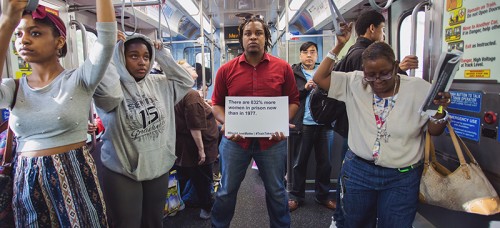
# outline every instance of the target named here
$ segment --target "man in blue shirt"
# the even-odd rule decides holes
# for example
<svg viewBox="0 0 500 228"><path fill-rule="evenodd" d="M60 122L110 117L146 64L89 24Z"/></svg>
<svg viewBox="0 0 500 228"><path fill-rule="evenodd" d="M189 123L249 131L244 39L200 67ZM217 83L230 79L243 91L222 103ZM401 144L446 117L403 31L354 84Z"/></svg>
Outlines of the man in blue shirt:
<svg viewBox="0 0 500 228"><path fill-rule="evenodd" d="M292 158L292 189L289 193L289 207L290 211L294 211L303 203L305 196L305 184L308 161L313 148L316 162L315 191L316 192L315 201L320 204L330 209L335 209L336 205L335 201L329 199L331 165L330 162L330 154L332 149L333 139L333 130L331 125L322 125L315 122L311 115L309 98L311 90L317 86L312 79L317 67L316 63L318 56L317 44L313 42L304 42L300 48L300 63L292 66L299 94L300 104L298 112L292 121L296 128L290 128L290 135L289 139Z"/></svg>

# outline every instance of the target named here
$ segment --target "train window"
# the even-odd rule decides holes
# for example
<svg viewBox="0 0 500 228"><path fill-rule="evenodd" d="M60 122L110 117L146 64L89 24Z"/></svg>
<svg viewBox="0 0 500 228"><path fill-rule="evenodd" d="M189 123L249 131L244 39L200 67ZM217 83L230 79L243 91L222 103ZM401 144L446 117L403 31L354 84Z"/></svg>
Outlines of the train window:
<svg viewBox="0 0 500 228"><path fill-rule="evenodd" d="M400 46L399 55L399 59L402 60L406 56L410 54L411 39L411 14L409 14L401 21L399 29L399 42ZM425 18L425 14L423 11L419 11L417 18L417 33L416 50L416 54L419 60L419 68L415 70L415 76L422 78L423 76L423 58L424 36Z"/></svg>
<svg viewBox="0 0 500 228"><path fill-rule="evenodd" d="M188 47L184 48L184 51L183 56L189 64L193 66L197 69L198 77L197 83L197 87L201 88L202 81L201 76L202 78L202 69L201 65L203 57L201 53L201 47L197 46L199 47ZM211 55L210 48L206 47L205 46L204 51L205 70L206 84L207 86L211 86L212 82L212 78L211 61L210 57Z"/></svg>
<svg viewBox="0 0 500 228"><path fill-rule="evenodd" d="M78 65L79 65L83 64L86 58L86 56L84 56L83 49L83 44L81 30L77 30L76 33L77 50L78 54ZM90 48L94 46L95 41L97 40L97 36L92 32L91 31L87 31L86 35L87 41L87 50L88 52Z"/></svg>

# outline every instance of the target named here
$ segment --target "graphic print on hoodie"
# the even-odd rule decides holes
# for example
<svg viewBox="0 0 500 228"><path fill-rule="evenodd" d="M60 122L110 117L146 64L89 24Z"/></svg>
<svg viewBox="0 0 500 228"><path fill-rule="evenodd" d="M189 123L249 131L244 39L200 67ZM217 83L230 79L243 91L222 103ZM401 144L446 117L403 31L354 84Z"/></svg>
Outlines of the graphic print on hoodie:
<svg viewBox="0 0 500 228"><path fill-rule="evenodd" d="M129 126L131 129L130 137L134 140L141 140L143 137L146 140L153 140L159 137L159 134L163 133L163 130L166 124L165 118L166 112L160 108L158 108L158 104L159 100L155 97L148 97L145 95L141 95L137 94L136 97L140 100L124 99L128 106L127 117L129 121Z"/></svg>

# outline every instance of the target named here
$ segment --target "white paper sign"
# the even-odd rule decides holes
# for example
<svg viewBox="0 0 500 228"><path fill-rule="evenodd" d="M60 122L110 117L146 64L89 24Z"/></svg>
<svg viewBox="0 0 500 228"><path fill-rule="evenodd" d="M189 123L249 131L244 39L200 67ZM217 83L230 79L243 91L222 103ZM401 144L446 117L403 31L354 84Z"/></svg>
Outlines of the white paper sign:
<svg viewBox="0 0 500 228"><path fill-rule="evenodd" d="M269 137L276 132L283 132L285 136L289 136L289 127L288 96L273 97L235 97L228 96L225 100L225 136L230 136L234 134L239 134L245 137Z"/></svg>

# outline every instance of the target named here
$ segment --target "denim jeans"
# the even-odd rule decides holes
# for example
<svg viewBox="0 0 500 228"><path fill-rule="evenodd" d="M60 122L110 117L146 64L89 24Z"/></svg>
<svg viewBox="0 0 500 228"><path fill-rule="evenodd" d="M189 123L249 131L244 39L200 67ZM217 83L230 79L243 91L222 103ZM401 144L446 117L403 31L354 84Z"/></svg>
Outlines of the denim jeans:
<svg viewBox="0 0 500 228"><path fill-rule="evenodd" d="M216 194L216 198L212 211L212 227L221 228L228 228L233 217L236 203L237 195L240 185L244 178L248 167L253 157L259 169L260 176L264 184L266 192L266 203L270 220L270 226L274 228L283 227L290 227L291 220L287 201L288 199L285 187L286 158L287 154L286 145L286 140L282 141L265 150L261 151L257 140L254 140L248 149L241 148L238 144L223 137L219 147L221 172L222 174L221 185Z"/></svg>
<svg viewBox="0 0 500 228"><path fill-rule="evenodd" d="M177 166L177 175L180 188L182 193L186 188L187 182L190 181L192 188L196 194L196 198L201 208L207 211L210 211L213 205L213 201L211 192L213 184L213 175L212 168L213 164L205 164L192 167L183 167Z"/></svg>
<svg viewBox="0 0 500 228"><path fill-rule="evenodd" d="M341 177L343 192L344 193L343 202L344 215L345 219L344 226L357 228L362 227L407 228L411 227L417 211L419 187L423 166L420 166L407 172L401 173L397 169L381 167L363 160L357 156L350 150L348 150L345 157L341 172Z"/></svg>
<svg viewBox="0 0 500 228"><path fill-rule="evenodd" d="M330 157L332 149L333 139L333 130L329 127L321 125L303 125L301 133L290 137L290 149L293 156L293 162L292 189L289 197L300 202L304 201L305 195L305 186L307 169L309 158L313 148L316 162L315 177L315 187L316 199L322 202L329 199L329 191L331 186L330 181L331 168Z"/></svg>
<svg viewBox="0 0 500 228"><path fill-rule="evenodd" d="M342 203L340 196L340 180L341 176L339 173L338 182L337 180L336 197L337 207L335 210L333 215L333 219L337 228L343 228L345 219L343 214ZM343 141L342 149L341 154L341 164L342 166L347 151L348 149L348 139L346 136Z"/></svg>

